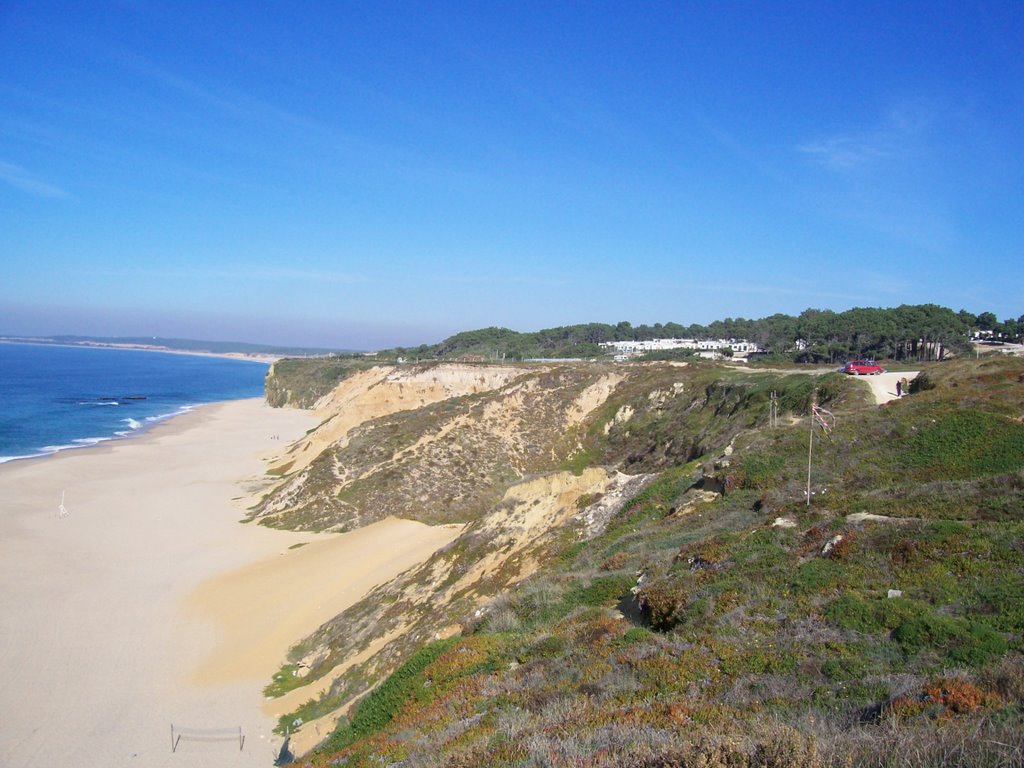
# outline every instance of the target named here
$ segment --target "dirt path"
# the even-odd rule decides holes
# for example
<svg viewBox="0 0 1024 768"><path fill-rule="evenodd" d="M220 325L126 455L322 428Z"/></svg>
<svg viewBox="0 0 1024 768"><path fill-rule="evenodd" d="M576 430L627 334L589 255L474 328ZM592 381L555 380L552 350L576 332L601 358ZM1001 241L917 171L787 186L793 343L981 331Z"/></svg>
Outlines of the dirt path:
<svg viewBox="0 0 1024 768"><path fill-rule="evenodd" d="M905 379L909 382L917 376L920 371L901 371L897 372L887 372L880 374L861 377L869 386L877 404L882 404L897 399L896 385L898 380Z"/></svg>
<svg viewBox="0 0 1024 768"><path fill-rule="evenodd" d="M920 372L916 371L899 371L858 377L867 383L877 404L882 404L897 399L896 382L905 378L908 382L914 379ZM747 368L743 366L726 364L731 368L753 372L769 372L783 374L802 374L821 375L834 372L837 368L827 367L793 369L760 367L756 368Z"/></svg>

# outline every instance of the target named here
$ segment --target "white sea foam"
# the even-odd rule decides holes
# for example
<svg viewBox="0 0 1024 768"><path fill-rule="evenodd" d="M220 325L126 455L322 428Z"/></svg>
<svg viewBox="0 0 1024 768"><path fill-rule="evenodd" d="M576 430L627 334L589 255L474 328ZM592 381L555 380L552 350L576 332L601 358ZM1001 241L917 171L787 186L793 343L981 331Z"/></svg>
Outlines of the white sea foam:
<svg viewBox="0 0 1024 768"><path fill-rule="evenodd" d="M94 437L92 438L81 438L73 440L74 445L71 447L86 447L113 439L109 437Z"/></svg>
<svg viewBox="0 0 1024 768"><path fill-rule="evenodd" d="M72 444L54 445L43 446L39 451L44 454L49 454L64 450L72 449L80 446L70 443Z"/></svg>
<svg viewBox="0 0 1024 768"><path fill-rule="evenodd" d="M157 423L191 411L197 406L193 405L187 405L185 406L181 406L177 411L169 413L146 417L145 421L151 423Z"/></svg>
<svg viewBox="0 0 1024 768"><path fill-rule="evenodd" d="M112 436L83 438L73 439L71 443L65 444L44 446L33 453L11 456L0 456L0 464L17 460L39 458L49 456L63 451L89 447L105 442L128 437L139 431L144 431L150 427L179 415L193 411L198 406L194 404L179 407L176 411L147 417L140 421L130 417L121 420L128 428L116 431ZM118 403L110 402L94 403L78 403L88 405L115 405Z"/></svg>

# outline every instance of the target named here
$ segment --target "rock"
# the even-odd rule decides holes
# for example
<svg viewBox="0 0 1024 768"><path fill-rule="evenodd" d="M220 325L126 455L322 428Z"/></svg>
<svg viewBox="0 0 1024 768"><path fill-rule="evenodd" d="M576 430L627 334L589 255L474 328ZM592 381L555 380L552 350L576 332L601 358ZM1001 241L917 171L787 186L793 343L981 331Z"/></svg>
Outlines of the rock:
<svg viewBox="0 0 1024 768"><path fill-rule="evenodd" d="M632 418L635 412L633 408L628 404L622 406L616 413L612 420L605 425L604 430L605 435L609 434L613 426L626 423Z"/></svg>
<svg viewBox="0 0 1024 768"><path fill-rule="evenodd" d="M825 544L822 550L822 555L826 556L834 549L837 544L843 540L844 536L841 534L837 534Z"/></svg>
<svg viewBox="0 0 1024 768"><path fill-rule="evenodd" d="M772 527L789 528L795 528L797 524L796 521L790 518L778 517L772 522Z"/></svg>
<svg viewBox="0 0 1024 768"><path fill-rule="evenodd" d="M846 520L851 523L872 522L885 522L899 524L905 523L917 520L917 518L897 518L865 512L859 512L847 515Z"/></svg>
<svg viewBox="0 0 1024 768"><path fill-rule="evenodd" d="M601 534L607 527L612 518L622 510L626 503L653 481L656 475L652 474L631 476L620 473L615 473L596 500L576 516L582 523L580 537L585 540L589 540Z"/></svg>
<svg viewBox="0 0 1024 768"><path fill-rule="evenodd" d="M683 495L677 507L670 511L670 515L680 516L692 513L699 506L703 504L715 501L720 497L720 493L712 490L690 489Z"/></svg>
<svg viewBox="0 0 1024 768"><path fill-rule="evenodd" d="M894 589L889 589L887 593L887 598L893 598L902 597L902 590Z"/></svg>
<svg viewBox="0 0 1024 768"><path fill-rule="evenodd" d="M637 582L635 586L631 588L631 592L634 596L638 595L649 580L648 575L645 571L638 571L636 574L637 578Z"/></svg>
<svg viewBox="0 0 1024 768"><path fill-rule="evenodd" d="M698 555L686 558L691 574L701 570L708 570L717 571L723 569L723 563L708 560Z"/></svg>

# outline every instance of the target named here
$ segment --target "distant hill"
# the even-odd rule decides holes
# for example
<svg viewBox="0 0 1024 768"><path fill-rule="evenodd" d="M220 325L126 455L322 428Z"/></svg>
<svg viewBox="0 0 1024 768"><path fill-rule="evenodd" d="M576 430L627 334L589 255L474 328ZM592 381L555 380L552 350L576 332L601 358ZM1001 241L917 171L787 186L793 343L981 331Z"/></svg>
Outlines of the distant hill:
<svg viewBox="0 0 1024 768"><path fill-rule="evenodd" d="M219 354L236 354L254 356L296 357L315 356L334 354L351 354L352 350L342 350L325 348L269 345L230 341L214 341L156 337L103 337L68 335L55 336L0 336L0 341L18 343L52 344L81 346L118 347L142 348L180 352Z"/></svg>

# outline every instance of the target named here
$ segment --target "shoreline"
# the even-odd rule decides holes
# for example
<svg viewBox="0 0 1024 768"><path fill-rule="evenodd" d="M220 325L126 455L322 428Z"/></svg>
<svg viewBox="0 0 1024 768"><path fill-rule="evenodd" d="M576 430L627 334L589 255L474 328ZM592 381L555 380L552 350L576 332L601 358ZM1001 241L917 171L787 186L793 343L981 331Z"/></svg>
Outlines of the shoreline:
<svg viewBox="0 0 1024 768"><path fill-rule="evenodd" d="M158 404L150 415L138 414L133 418L120 419L128 426L105 424L87 425L71 435L52 436L53 443L45 445L38 445L42 440L28 446L9 446L0 458L0 466L30 460L48 458L59 454L138 437L149 432L154 427L188 413L198 408L216 403L250 399L262 399L264 395L254 381L250 394L236 392L224 399L204 400L199 394L194 402L160 402L162 396L138 397L128 397L127 400L151 400ZM234 354L196 353L158 348L148 348L91 344L70 344L28 341L13 341L8 338L0 338L0 345L45 348L113 350L127 352L156 352L205 358L225 359L265 366L263 376L264 380L274 361L239 357ZM109 401L122 398L101 398Z"/></svg>
<svg viewBox="0 0 1024 768"><path fill-rule="evenodd" d="M240 523L246 508L267 485L266 466L317 421L310 412L270 407L257 398L204 404L125 439L0 465L0 666L6 679L0 697L4 720L0 748L12 764L142 766L271 765L279 742L262 693L290 646L375 585L422 560L457 534L404 520L360 532L359 536L286 532ZM246 743L184 740L173 755L168 736L171 723L181 728L243 728ZM403 559L394 557L397 531L410 540ZM63 488L68 515L58 513Z"/></svg>
<svg viewBox="0 0 1024 768"><path fill-rule="evenodd" d="M67 444L53 447L49 451L19 456L0 456L0 467L19 462L48 459L71 452L107 447L113 444L140 438L151 433L155 429L194 412L198 409L223 403L242 402L249 400L262 401L260 397L213 401L183 406L176 411L153 417L146 417L146 420L141 422L139 427L125 431L117 432L112 436L75 438L75 444Z"/></svg>

